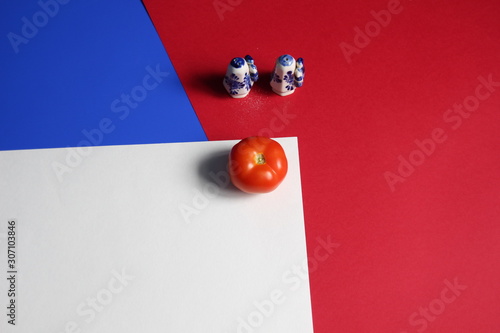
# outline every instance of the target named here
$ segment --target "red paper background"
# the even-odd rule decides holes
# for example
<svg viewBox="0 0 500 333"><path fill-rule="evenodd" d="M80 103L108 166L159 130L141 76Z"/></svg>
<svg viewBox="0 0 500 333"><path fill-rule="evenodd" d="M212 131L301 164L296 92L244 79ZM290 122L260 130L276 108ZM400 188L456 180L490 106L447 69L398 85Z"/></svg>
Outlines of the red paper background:
<svg viewBox="0 0 500 333"><path fill-rule="evenodd" d="M370 41L347 61L340 47L342 42L354 45L355 27L365 28L374 18L371 11L380 12L394 1L262 1L234 0L206 1L175 1L143 0L206 133L210 140L237 139L252 135L299 136L308 253L312 259L310 277L315 332L500 332L500 224L500 1L452 1L402 0L387 26L372 31ZM306 73L304 86L287 98L272 94L268 81L276 58L285 53L304 58ZM253 56L262 77L245 99L232 99L225 92L221 82L232 57ZM430 139L434 130L440 128L447 138L392 191L384 176L387 171L397 173L400 155L407 159L418 147L414 141ZM447 110L476 94L480 76L499 82L489 96L455 129L443 118ZM449 304L439 301L447 280L467 287ZM339 244L326 258L316 256L319 240L329 238ZM434 310L426 318L418 312L430 306ZM215 4L226 5L228 10L218 15ZM479 93L484 95L488 91L480 87ZM258 332L266 332L264 324Z"/></svg>

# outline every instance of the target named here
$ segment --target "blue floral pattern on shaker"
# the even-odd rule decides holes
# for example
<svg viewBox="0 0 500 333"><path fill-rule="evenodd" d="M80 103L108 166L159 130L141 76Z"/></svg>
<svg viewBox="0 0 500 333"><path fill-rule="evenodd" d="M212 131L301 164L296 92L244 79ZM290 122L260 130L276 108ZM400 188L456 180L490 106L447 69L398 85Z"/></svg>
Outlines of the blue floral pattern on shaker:
<svg viewBox="0 0 500 333"><path fill-rule="evenodd" d="M293 71L288 71L284 77L283 80L287 83L286 88L288 90L293 90L294 88L294 82L295 78L292 72Z"/></svg>
<svg viewBox="0 0 500 333"><path fill-rule="evenodd" d="M245 83L243 82L239 82L238 79L239 79L237 75L233 74L231 74L231 77L225 76L225 83L229 86L230 94L234 95L238 94L238 89L245 87Z"/></svg>
<svg viewBox="0 0 500 333"><path fill-rule="evenodd" d="M273 76L271 78L271 82L274 82L272 81L279 83L283 82L282 81L277 73L273 73Z"/></svg>
<svg viewBox="0 0 500 333"><path fill-rule="evenodd" d="M249 75L247 74L249 73L245 73L243 80L243 84L246 90L249 91L251 89L252 85L251 79Z"/></svg>

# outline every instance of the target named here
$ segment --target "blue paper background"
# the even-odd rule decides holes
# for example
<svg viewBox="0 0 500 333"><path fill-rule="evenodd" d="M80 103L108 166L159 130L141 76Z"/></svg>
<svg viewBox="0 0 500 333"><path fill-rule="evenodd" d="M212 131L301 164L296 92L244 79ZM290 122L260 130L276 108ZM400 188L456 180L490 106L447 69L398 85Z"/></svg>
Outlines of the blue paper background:
<svg viewBox="0 0 500 333"><path fill-rule="evenodd" d="M3 35L0 44L2 59L0 63L2 104L0 108L0 150L63 147L85 145L133 144L206 140L206 136L186 95L164 48L141 2L137 0L85 1L66 1L47 0L31 1L3 2L0 11L0 31ZM26 39L15 48L9 38L17 38L13 34ZM164 74L156 80L150 73L158 70ZM126 94L131 96L127 105Z"/></svg>

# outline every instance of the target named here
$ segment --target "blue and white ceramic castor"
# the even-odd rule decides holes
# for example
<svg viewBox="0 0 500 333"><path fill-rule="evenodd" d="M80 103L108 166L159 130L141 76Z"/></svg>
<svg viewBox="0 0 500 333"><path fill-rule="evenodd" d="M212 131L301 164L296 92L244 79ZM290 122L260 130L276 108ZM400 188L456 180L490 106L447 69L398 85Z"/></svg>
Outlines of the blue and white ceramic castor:
<svg viewBox="0 0 500 333"><path fill-rule="evenodd" d="M292 94L295 90L296 87L302 87L303 83L305 70L303 60L302 58L298 58L297 61L290 55L286 54L279 57L276 61L275 68L271 78L270 86L275 93L281 96L286 96Z"/></svg>
<svg viewBox="0 0 500 333"><path fill-rule="evenodd" d="M223 83L224 86L232 98L244 98L249 92L253 85L258 79L258 72L253 59L251 56L248 55L243 58L238 57L231 60L230 65L229 63Z"/></svg>

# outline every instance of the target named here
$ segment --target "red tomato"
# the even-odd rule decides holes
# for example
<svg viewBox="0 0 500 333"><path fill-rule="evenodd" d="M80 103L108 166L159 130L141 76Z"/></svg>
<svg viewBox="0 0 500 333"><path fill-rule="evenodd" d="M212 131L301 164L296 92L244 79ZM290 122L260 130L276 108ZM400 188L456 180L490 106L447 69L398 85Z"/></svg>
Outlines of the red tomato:
<svg viewBox="0 0 500 333"><path fill-rule="evenodd" d="M266 193L275 190L287 175L288 165L285 153L281 145L277 142L266 137L253 136L243 139L232 148L229 158L229 170L231 181L236 187L245 192L252 193Z"/></svg>

